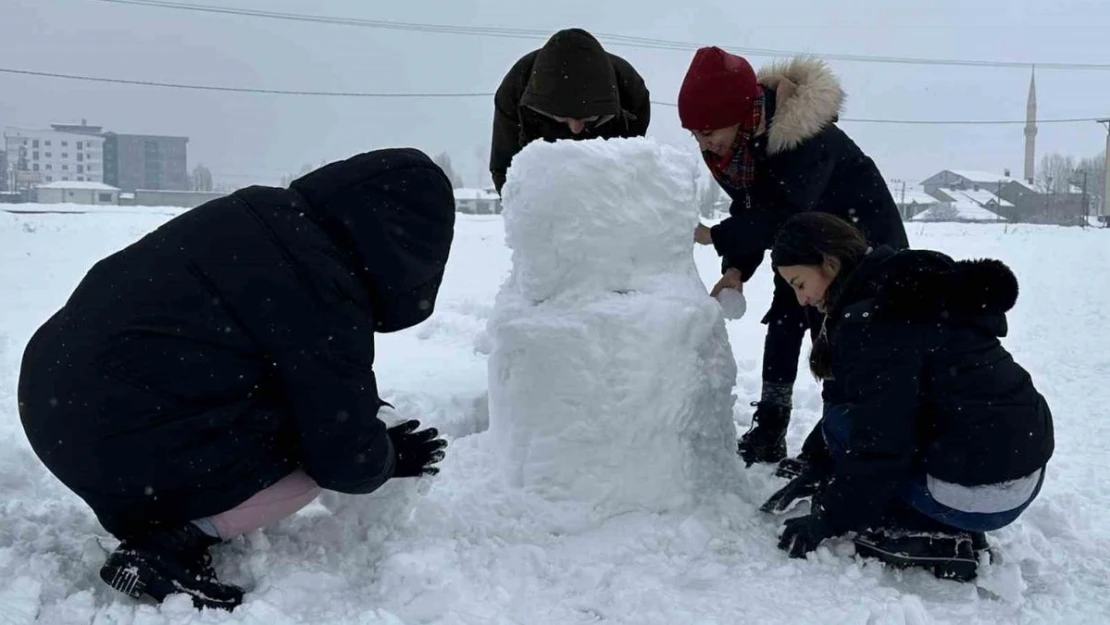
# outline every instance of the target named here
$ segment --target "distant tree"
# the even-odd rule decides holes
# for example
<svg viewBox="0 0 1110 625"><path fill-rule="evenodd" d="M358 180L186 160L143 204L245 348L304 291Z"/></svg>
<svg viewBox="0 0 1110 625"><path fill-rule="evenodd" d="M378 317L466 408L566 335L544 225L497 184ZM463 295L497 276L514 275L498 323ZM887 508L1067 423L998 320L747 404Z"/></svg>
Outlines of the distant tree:
<svg viewBox="0 0 1110 625"><path fill-rule="evenodd" d="M0 151L0 192L4 192L8 191L9 179L9 171L6 152Z"/></svg>
<svg viewBox="0 0 1110 625"><path fill-rule="evenodd" d="M190 178L191 187L193 191L206 192L211 192L214 188L214 183L212 173L204 164L199 164L194 168Z"/></svg>
<svg viewBox="0 0 1110 625"><path fill-rule="evenodd" d="M454 169L450 157L446 152L441 152L431 159L444 171L451 183L453 188L456 189L463 187L463 181L460 175Z"/></svg>
<svg viewBox="0 0 1110 625"><path fill-rule="evenodd" d="M1073 179L1077 168L1076 158L1053 152L1042 157L1035 178L1035 187L1043 193L1068 193L1070 188L1069 181Z"/></svg>

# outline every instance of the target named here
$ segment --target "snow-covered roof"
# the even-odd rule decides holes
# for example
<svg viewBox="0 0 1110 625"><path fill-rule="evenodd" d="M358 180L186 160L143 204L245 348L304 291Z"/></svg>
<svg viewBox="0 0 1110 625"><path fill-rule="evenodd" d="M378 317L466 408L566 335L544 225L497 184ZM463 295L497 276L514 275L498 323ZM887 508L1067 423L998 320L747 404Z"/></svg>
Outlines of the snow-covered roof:
<svg viewBox="0 0 1110 625"><path fill-rule="evenodd" d="M476 200L495 201L500 199L500 196L494 191L490 189L459 188L454 190L454 198L457 200Z"/></svg>
<svg viewBox="0 0 1110 625"><path fill-rule="evenodd" d="M1034 188L1021 179L990 172L974 170L952 169L948 169L951 173L966 179L972 182L983 184L993 184L1015 182L1031 190Z"/></svg>
<svg viewBox="0 0 1110 625"><path fill-rule="evenodd" d="M81 190L110 191L119 191L119 188L98 182L82 181L59 181L48 184L38 185L39 189L58 189Z"/></svg>
<svg viewBox="0 0 1110 625"><path fill-rule="evenodd" d="M993 202L1002 207L1013 207L1013 204L1000 198L990 191L985 189L973 190L963 190L941 189L946 193L958 201L962 198L969 200L980 206Z"/></svg>
<svg viewBox="0 0 1110 625"><path fill-rule="evenodd" d="M891 194L897 203L914 204L937 204L939 200L927 193L921 185L905 186L904 194L901 185L890 187Z"/></svg>
<svg viewBox="0 0 1110 625"><path fill-rule="evenodd" d="M928 209L911 218L911 221L956 221L979 222L998 222L1005 221L1001 216L969 200L956 201L958 202L941 204Z"/></svg>

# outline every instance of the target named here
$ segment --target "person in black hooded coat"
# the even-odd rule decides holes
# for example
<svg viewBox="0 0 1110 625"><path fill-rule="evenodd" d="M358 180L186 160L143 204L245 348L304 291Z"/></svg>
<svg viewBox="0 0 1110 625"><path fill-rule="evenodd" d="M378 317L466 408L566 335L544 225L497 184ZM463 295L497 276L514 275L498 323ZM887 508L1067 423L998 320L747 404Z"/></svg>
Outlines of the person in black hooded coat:
<svg viewBox="0 0 1110 625"><path fill-rule="evenodd" d="M827 538L857 531L857 550L899 565L925 564L940 576L961 579L975 577L976 553L987 545L984 533L1011 524L1038 495L1054 448L1052 414L1043 396L1037 391L1028 372L1015 362L999 340L1008 332L1006 313L1017 303L1018 283L1012 271L998 260L957 261L936 251L870 247L857 228L830 214L806 213L789 220L779 233L771 253L774 269L795 291L799 304L820 308L826 317L809 359L814 374L823 380L822 454L815 454L805 472L770 500L765 509L782 510L804 489L814 493L810 515L788 520L779 546L800 558Z"/></svg>
<svg viewBox="0 0 1110 625"><path fill-rule="evenodd" d="M122 541L100 572L104 582L135 597L146 594L159 601L172 592L189 592L197 606L232 608L242 600L242 589L218 582L207 549L221 540L221 515L246 515L249 526L273 490L280 490L276 513L288 514L311 501L320 488L347 493L370 493L392 478L435 473L445 445L434 428L418 431L416 420L389 428L378 418L381 407L374 371L374 332L392 332L416 325L431 316L453 238L454 204L450 181L426 155L414 149L385 149L329 164L293 182L288 189L251 186L185 213L94 265L62 308L35 333L25 350L19 382L19 411L29 442L47 468L91 507L104 527Z"/></svg>
<svg viewBox="0 0 1110 625"><path fill-rule="evenodd" d="M649 127L651 109L650 94L641 76L627 60L606 51L589 32L575 28L558 31L540 48L521 57L505 75L496 93L490 157L490 169L495 188L500 194L514 156L532 141L539 139L546 141L644 137Z"/></svg>

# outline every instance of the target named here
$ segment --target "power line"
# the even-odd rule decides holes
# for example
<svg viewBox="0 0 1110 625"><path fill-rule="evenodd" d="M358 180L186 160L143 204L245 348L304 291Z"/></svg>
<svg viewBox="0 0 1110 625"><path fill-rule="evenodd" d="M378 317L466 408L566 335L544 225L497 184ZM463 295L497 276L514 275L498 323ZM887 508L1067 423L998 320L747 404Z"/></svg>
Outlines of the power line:
<svg viewBox="0 0 1110 625"><path fill-rule="evenodd" d="M392 30L488 37L542 40L549 38L551 33L545 30L500 27L482 27L363 19L233 8L158 0L97 0L102 2L188 11L273 19L288 21ZM809 53L830 60L849 62L912 65L1015 68L1028 68L1035 65L1038 69L1055 70L1083 70L1110 71L1110 63L1069 63L925 58L877 55L825 53ZM634 48L691 51L702 46L696 43L607 33L592 33L597 37L614 45ZM804 53L795 51L741 46L720 46L737 53L760 57L789 57Z"/></svg>
<svg viewBox="0 0 1110 625"><path fill-rule="evenodd" d="M471 97L492 97L493 93L477 93L469 92L447 93L433 93L343 92L299 90L286 90L190 84L100 77L5 68L0 68L0 73L4 73L71 80L178 89L281 95L332 97L389 98L448 98Z"/></svg>
<svg viewBox="0 0 1110 625"><path fill-rule="evenodd" d="M0 68L0 73L67 80L174 89L257 94L323 97L378 98L400 99L407 98L461 98L478 97L493 98L493 92L363 92L271 89L168 82L114 78L7 68ZM859 123L909 125L997 125L1026 124L1026 120L920 120L861 118L841 118L840 122ZM1082 118L1038 119L1037 124L1072 123L1083 123L1098 121L1097 117ZM677 107L675 103L652 100L652 104L660 106Z"/></svg>

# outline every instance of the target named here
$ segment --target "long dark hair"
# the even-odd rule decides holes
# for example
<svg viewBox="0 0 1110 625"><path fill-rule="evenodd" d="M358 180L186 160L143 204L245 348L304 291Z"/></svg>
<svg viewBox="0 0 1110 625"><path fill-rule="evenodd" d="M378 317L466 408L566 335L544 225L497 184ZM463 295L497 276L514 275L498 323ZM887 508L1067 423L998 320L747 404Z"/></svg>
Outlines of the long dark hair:
<svg viewBox="0 0 1110 625"><path fill-rule="evenodd" d="M829 286L825 301L826 311L831 310L845 281L868 251L868 244L863 234L850 223L831 214L819 212L805 212L793 217L786 222L777 235L771 251L772 268L776 271L783 266L822 266L828 258L836 259L840 266L837 276ZM830 349L823 322L819 335L814 339L810 357L810 369L814 376L823 380L832 378L832 366Z"/></svg>

